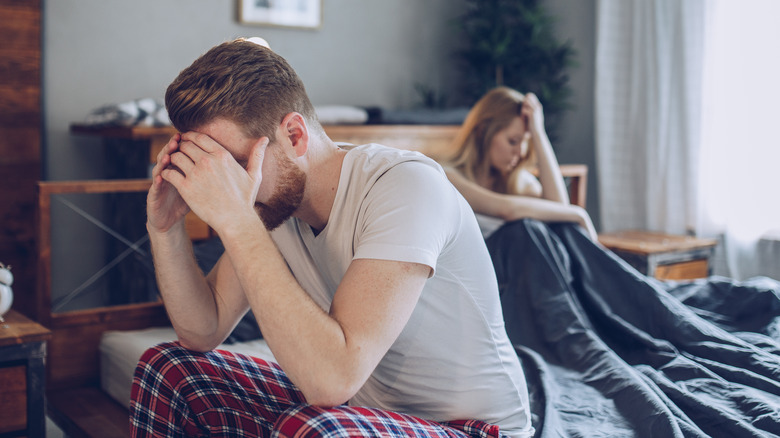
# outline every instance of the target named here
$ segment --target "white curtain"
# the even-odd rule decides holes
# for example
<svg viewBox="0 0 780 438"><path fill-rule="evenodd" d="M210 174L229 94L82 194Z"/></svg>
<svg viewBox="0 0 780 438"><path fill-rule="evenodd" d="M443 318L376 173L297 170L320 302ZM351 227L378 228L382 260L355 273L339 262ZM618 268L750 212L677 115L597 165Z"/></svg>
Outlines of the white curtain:
<svg viewBox="0 0 780 438"><path fill-rule="evenodd" d="M700 196L698 229L702 234L724 235L725 257L725 275L740 279L760 275L767 275L780 279L780 234L773 230L780 230L780 25L780 0L750 0L713 2L709 16L704 73L704 102L700 183Z"/></svg>
<svg viewBox="0 0 780 438"><path fill-rule="evenodd" d="M780 109L780 70L780 34L775 23L780 15L780 2L773 0L599 0L596 66L596 139L602 225L604 231L632 228L722 237L716 273L740 279L759 274L776 276L771 269L780 267L780 241L774 248L766 237L767 230L780 227L780 193L778 181Z"/></svg>
<svg viewBox="0 0 780 438"><path fill-rule="evenodd" d="M697 193L695 167L699 155L703 57L705 0L601 0L598 5L596 72L596 139L602 231L631 228L678 233L684 233L693 227Z"/></svg>

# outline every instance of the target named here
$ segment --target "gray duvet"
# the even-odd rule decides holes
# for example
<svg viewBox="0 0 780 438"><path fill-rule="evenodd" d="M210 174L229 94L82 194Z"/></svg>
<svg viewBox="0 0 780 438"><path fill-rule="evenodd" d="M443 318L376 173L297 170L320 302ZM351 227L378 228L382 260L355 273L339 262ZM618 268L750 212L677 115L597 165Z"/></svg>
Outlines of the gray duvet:
<svg viewBox="0 0 780 438"><path fill-rule="evenodd" d="M688 283L660 282L639 273L608 250L590 241L576 226L525 220L506 224L487 240L498 276L507 330L523 363L529 385L534 426L538 437L755 437L780 436L780 282L760 277L741 283L715 277Z"/></svg>

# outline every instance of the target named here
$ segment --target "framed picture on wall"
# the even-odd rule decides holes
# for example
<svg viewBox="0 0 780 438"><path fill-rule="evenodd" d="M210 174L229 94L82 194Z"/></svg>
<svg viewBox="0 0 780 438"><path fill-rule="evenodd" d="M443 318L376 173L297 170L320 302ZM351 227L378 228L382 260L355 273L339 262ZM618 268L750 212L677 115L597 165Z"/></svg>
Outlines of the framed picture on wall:
<svg viewBox="0 0 780 438"><path fill-rule="evenodd" d="M239 0L239 19L241 23L248 24L304 28L315 29L319 28L321 24L321 7L322 0Z"/></svg>

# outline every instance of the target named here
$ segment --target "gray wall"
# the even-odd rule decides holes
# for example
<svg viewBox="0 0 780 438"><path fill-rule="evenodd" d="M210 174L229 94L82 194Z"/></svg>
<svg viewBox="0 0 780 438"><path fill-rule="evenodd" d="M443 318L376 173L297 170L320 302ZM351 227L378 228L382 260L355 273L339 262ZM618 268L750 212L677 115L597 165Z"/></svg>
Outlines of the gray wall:
<svg viewBox="0 0 780 438"><path fill-rule="evenodd" d="M275 50L287 59L302 78L315 105L336 104L379 105L391 108L407 108L416 104L415 82L443 88L450 79L448 58L451 29L447 21L458 12L459 1L442 0L408 1L323 0L323 26L318 30L310 30L243 25L237 22L237 1L201 0L49 0L44 5L44 78L46 134L45 149L45 177L54 180L100 177L102 151L98 140L69 134L70 123L81 121L95 107L145 97L161 98L167 86L180 70L213 45L240 36L263 36Z"/></svg>
<svg viewBox="0 0 780 438"><path fill-rule="evenodd" d="M145 97L162 98L165 88L180 70L213 45L240 36L262 36L289 61L302 78L315 105L342 104L408 109L420 102L414 86L418 83L445 93L454 83L450 53L455 32L449 23L462 9L463 0L323 0L322 28L310 30L243 25L236 20L238 0L51 0L44 2L43 24L44 28L43 73L45 131L44 136L44 177L53 180L104 178L105 148L100 139L69 133L70 123L82 121L96 107ZM573 41L579 64L571 73L575 109L565 115L555 148L561 163L584 163L590 166L588 208L598 228L593 118L593 89L595 46L595 0L543 0L557 19L560 38ZM76 221L57 222L62 234L54 246L66 248L101 245L101 233ZM75 257L70 253L54 267L56 272L73 273L71 264L103 266L103 258ZM103 304L90 302L95 296L87 296L77 307Z"/></svg>
<svg viewBox="0 0 780 438"><path fill-rule="evenodd" d="M418 101L413 85L418 82L434 87L445 87L449 77L449 18L457 14L460 1L443 0L407 1L323 0L322 27L317 30L265 27L241 24L236 20L238 0L49 0L44 3L43 20L44 38L43 63L45 135L44 146L44 177L50 180L92 179L103 178L107 161L106 148L98 138L70 134L70 123L82 121L90 111L103 105L124 102L143 97L162 98L165 88L178 73L199 55L218 43L241 36L263 36L275 50L287 59L302 78L315 105L336 104L375 105L393 108L409 108ZM62 297L117 254L109 249L111 239L79 217L63 214L58 217L52 247L64 249L64 254L53 254L54 295ZM98 288L81 295L62 310L103 305L108 293Z"/></svg>
<svg viewBox="0 0 780 438"><path fill-rule="evenodd" d="M98 139L69 134L69 125L82 119L98 106L145 97L161 98L168 83L197 56L217 43L240 36L264 36L273 48L287 59L303 79L315 105L336 104L372 105L398 109L411 108L419 102L414 87L417 82L444 91L453 83L449 50L454 33L448 21L460 12L461 0L395 0L383 1L349 0L323 0L323 23L319 31L244 25L237 22L237 0L50 0L44 3L44 50L45 178L52 180L101 178L105 150ZM545 0L550 12L558 17L558 28L561 38L571 40L578 52L579 66L571 72L575 109L564 118L559 141L554 146L562 163L586 163L591 167L587 208L598 224L593 119L593 85L595 45L595 0Z"/></svg>
<svg viewBox="0 0 780 438"><path fill-rule="evenodd" d="M554 146L560 163L583 163L589 166L587 202L587 209L597 228L600 228L599 202L597 189L598 181L596 172L594 94L595 72L596 8L596 0L545 0L548 11L557 18L556 30L561 40L570 40L577 53L578 66L572 70L570 82L574 94L572 100L574 109L566 114L560 130L560 139Z"/></svg>

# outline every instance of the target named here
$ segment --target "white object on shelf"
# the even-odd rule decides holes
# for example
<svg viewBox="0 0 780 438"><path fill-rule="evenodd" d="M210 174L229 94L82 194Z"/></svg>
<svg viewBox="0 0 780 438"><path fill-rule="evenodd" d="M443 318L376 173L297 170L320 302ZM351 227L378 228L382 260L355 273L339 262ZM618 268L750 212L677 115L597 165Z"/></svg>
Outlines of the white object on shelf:
<svg viewBox="0 0 780 438"><path fill-rule="evenodd" d="M10 270L11 266L7 266L0 262L0 323L4 322L2 317L9 311L13 302L13 293L11 287L13 280L13 276Z"/></svg>

